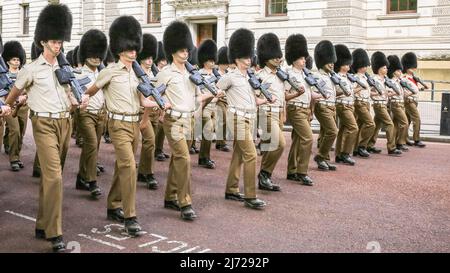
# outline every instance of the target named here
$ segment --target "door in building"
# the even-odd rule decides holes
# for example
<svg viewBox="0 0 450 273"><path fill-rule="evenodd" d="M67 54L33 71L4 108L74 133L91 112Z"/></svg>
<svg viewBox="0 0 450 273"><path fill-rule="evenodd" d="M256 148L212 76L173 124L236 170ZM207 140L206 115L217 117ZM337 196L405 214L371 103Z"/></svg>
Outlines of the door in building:
<svg viewBox="0 0 450 273"><path fill-rule="evenodd" d="M217 24L211 23L206 23L202 24L198 24L197 33L197 48L201 43L201 42L207 39L211 39L215 41L217 40Z"/></svg>

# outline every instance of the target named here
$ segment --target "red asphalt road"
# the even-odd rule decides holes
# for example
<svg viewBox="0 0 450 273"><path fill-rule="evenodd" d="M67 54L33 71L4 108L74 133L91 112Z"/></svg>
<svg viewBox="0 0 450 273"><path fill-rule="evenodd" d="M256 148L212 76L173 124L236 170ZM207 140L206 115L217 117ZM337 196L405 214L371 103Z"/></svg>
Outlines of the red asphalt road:
<svg viewBox="0 0 450 273"><path fill-rule="evenodd" d="M161 184L157 191L148 191L142 183L137 184L137 206L138 220L147 233L139 238L129 238L123 235L116 224L106 219L106 198L112 178L114 162L113 146L102 143L99 161L106 166L106 171L98 180L105 193L99 201L90 200L87 192L78 191L74 188L80 150L72 141L64 173L63 229L65 241L75 246L74 250L84 252L156 252L160 251L181 252L367 252L375 251L388 252L450 252L450 144L428 143L425 149L412 148L400 158L393 158L386 155L385 140L379 139L378 147L383 147L383 154L373 156L369 159L356 158L358 164L354 167L339 165L337 172L319 172L311 158L310 175L316 183L313 187L302 186L286 179L287 148L272 177L283 187L281 192L258 192L258 196L269 203L265 210L257 211L246 208L240 202L224 200L224 189L231 153L218 152L213 147L212 158L218 163L216 171L197 167L197 156L192 156L192 178L193 206L199 217L195 222L182 222L178 212L162 208L168 162L156 162L156 177ZM8 156L1 151L0 160L0 252L50 252L50 243L34 238L34 222L17 214L36 218L38 202L38 179L31 177L34 152L34 146L30 127L27 133L22 159L26 166L20 173L14 173L9 170ZM288 148L290 144L290 133L285 133Z"/></svg>

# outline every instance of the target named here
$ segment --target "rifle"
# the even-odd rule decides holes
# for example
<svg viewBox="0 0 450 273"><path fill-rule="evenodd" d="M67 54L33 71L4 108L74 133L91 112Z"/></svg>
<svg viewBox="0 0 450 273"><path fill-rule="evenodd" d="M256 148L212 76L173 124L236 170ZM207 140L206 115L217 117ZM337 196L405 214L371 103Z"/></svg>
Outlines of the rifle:
<svg viewBox="0 0 450 273"><path fill-rule="evenodd" d="M358 77L357 78L354 74L348 73L347 72L347 76L350 81L350 82L355 83L356 83L360 86L365 89L367 89L366 83L365 85Z"/></svg>
<svg viewBox="0 0 450 273"><path fill-rule="evenodd" d="M367 77L367 81L371 87L375 88L375 89L379 95L383 95L383 90L381 84L377 81L375 81L366 71L365 76Z"/></svg>
<svg viewBox="0 0 450 273"><path fill-rule="evenodd" d="M385 77L385 85L389 88L393 89L397 95L401 95L400 93L400 89L398 87L394 82L394 81L390 79L386 76Z"/></svg>
<svg viewBox="0 0 450 273"><path fill-rule="evenodd" d="M140 80L141 81L138 86L137 89L139 92L143 94L145 98L148 98L149 96L153 97L155 101L162 110L166 109L165 108L165 103L161 96L165 91L167 86L163 84L157 88L152 84L150 79L149 77L142 68L136 60L132 64L133 71Z"/></svg>
<svg viewBox="0 0 450 273"><path fill-rule="evenodd" d="M97 68L98 72L99 72L105 68L105 66L102 61L101 63Z"/></svg>
<svg viewBox="0 0 450 273"><path fill-rule="evenodd" d="M269 83L261 84L260 80L257 78L253 71L250 68L246 70L249 77L249 79L248 81L251 86L254 90L260 90L261 92L268 101L271 102L273 101L272 95L269 91L270 84Z"/></svg>
<svg viewBox="0 0 450 273"><path fill-rule="evenodd" d="M216 83L219 81L222 76L219 72L217 68L213 68L213 73L217 80L216 79Z"/></svg>
<svg viewBox="0 0 450 273"><path fill-rule="evenodd" d="M55 70L55 74L60 85L64 85L65 84L69 84L72 92L78 103L82 102L81 98L84 93L86 89L86 85L92 81L87 77L80 79L76 79L73 68L71 67L64 54L60 53L57 57L57 60L60 67L59 69Z"/></svg>
<svg viewBox="0 0 450 273"><path fill-rule="evenodd" d="M215 96L217 95L217 91L215 87L212 83L216 82L216 78L212 77L207 80L202 76L198 70L193 67L190 63L186 61L185 66L187 70L190 74L189 79L197 86L202 86L204 87Z"/></svg>
<svg viewBox="0 0 450 273"><path fill-rule="evenodd" d="M159 70L157 66L153 63L151 67L151 70L155 77L159 72Z"/></svg>
<svg viewBox="0 0 450 273"><path fill-rule="evenodd" d="M341 79L338 74L333 71L330 72L331 76L330 78L334 84L340 87L346 96L350 96L351 94L350 86L347 83L347 82Z"/></svg>
<svg viewBox="0 0 450 273"><path fill-rule="evenodd" d="M303 71L305 75L305 79L306 83L310 86L314 86L322 96L326 99L330 97L330 94L324 90L324 88L326 85L325 81L324 81L320 79L319 80L315 78L311 72L311 71L306 68L303 68Z"/></svg>
<svg viewBox="0 0 450 273"><path fill-rule="evenodd" d="M0 97L3 97L8 95L14 83L13 81L8 74L7 68L5 63L3 59L4 58L0 56Z"/></svg>
<svg viewBox="0 0 450 273"><path fill-rule="evenodd" d="M414 80L422 85L425 89L429 89L428 85L424 83L421 79L413 74L412 75Z"/></svg>
<svg viewBox="0 0 450 273"><path fill-rule="evenodd" d="M281 69L279 68L277 68L277 70L276 74L280 80L281 80L284 82L288 82L292 88L301 93L304 93L304 90L298 84L298 82L296 78L294 77L290 77L290 75Z"/></svg>
<svg viewBox="0 0 450 273"><path fill-rule="evenodd" d="M416 89L415 89L410 81L406 79L402 78L401 80L400 78L400 83L403 88L405 88L414 94L418 94L417 93Z"/></svg>

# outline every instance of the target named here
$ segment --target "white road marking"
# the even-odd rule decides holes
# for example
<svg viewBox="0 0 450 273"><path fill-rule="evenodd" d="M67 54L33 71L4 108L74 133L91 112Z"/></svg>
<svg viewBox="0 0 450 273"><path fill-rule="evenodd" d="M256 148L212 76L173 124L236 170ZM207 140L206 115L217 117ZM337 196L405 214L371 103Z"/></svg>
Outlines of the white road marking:
<svg viewBox="0 0 450 273"><path fill-rule="evenodd" d="M95 242L100 243L107 246L115 248L120 250L124 250L125 248L125 247L108 242L95 238L92 237L88 235L82 234L78 234L78 236Z"/></svg>
<svg viewBox="0 0 450 273"><path fill-rule="evenodd" d="M6 210L5 212L15 216L20 217L27 220L31 221L36 222L36 219L32 217L28 216L18 213L12 211Z"/></svg>

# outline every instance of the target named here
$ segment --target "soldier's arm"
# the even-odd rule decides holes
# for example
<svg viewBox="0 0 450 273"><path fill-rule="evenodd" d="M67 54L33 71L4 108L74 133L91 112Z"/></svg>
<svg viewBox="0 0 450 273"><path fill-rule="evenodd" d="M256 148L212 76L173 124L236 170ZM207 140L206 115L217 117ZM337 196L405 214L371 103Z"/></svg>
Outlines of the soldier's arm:
<svg viewBox="0 0 450 273"><path fill-rule="evenodd" d="M11 106L12 106L17 99L22 93L23 90L18 89L16 86L13 86L13 87L10 92L5 102L7 104Z"/></svg>
<svg viewBox="0 0 450 273"><path fill-rule="evenodd" d="M101 89L99 88L94 84L92 86L85 91L85 95L91 96L89 97L95 96L95 94Z"/></svg>

